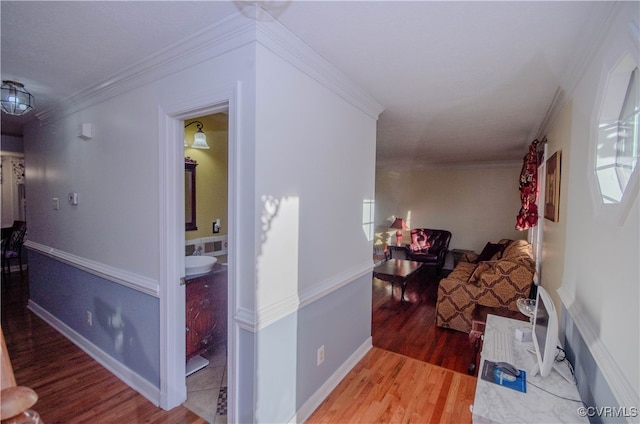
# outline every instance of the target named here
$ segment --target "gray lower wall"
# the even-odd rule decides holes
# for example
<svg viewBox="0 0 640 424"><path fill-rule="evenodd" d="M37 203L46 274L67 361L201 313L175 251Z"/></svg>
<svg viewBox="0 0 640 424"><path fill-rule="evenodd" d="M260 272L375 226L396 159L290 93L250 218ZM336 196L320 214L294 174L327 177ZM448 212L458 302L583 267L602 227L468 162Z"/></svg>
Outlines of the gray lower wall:
<svg viewBox="0 0 640 424"><path fill-rule="evenodd" d="M371 273L350 282L344 286L268 326L255 333L255 351L256 355L255 378L255 415L250 421L264 423L276 423L289 422L292 418L333 375L371 336ZM319 367L316 360L317 350L322 344L325 349L325 360ZM247 414L241 413L241 418L248 418Z"/></svg>
<svg viewBox="0 0 640 424"><path fill-rule="evenodd" d="M133 371L158 388L160 387L159 326L159 299L97 276L39 253L28 250L29 270L30 300L51 314L92 343L104 352ZM93 325L87 324L87 311L91 313Z"/></svg>
<svg viewBox="0 0 640 424"><path fill-rule="evenodd" d="M620 406L616 400L609 386L594 359L579 331L569 314L567 310L563 307L561 327L565 329L565 337L564 346L568 359L574 367L579 391L582 401L589 407L616 407ZM591 423L625 423L628 421L623 417L602 417L596 415L589 417Z"/></svg>
<svg viewBox="0 0 640 424"><path fill-rule="evenodd" d="M247 352L254 352L255 357L241 357L243 364L239 368L241 387L239 401L240 419L244 421L271 422L286 422L371 335L371 278L369 274L360 278L290 315L253 334L244 331L240 339L240 347L245 346ZM156 386L160 386L159 331L159 299L97 276L33 251L29 251L30 299L106 353ZM588 348L567 311L563 309L562 324L565 330L564 344L568 359L574 366L581 398L587 406L619 406ZM625 417L595 417L590 417L591 423L626 423ZM325 363L316 366L316 351L321 345L325 345ZM89 326L86 320L87 311L92 313L93 325ZM251 386L257 387L257 391L250 390Z"/></svg>
<svg viewBox="0 0 640 424"><path fill-rule="evenodd" d="M238 418L240 422L288 422L371 336L371 273L350 282L344 286L289 315L254 333L244 330L240 331L238 343L239 355ZM85 338L101 350L154 385L160 388L159 299L97 276L29 249L30 300ZM319 366L315 363L317 350L322 344L325 348L325 362ZM92 313L93 325L89 326L86 320L87 311Z"/></svg>

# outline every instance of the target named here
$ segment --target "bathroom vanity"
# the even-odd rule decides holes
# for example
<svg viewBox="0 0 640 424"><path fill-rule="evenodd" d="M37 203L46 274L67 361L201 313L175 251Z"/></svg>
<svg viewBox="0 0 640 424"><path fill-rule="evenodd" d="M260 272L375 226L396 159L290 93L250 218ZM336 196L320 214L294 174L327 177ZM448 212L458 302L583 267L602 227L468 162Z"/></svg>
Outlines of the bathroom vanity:
<svg viewBox="0 0 640 424"><path fill-rule="evenodd" d="M207 351L212 346L227 339L227 269L225 265L215 264L209 273L185 277L186 289L186 357L187 361Z"/></svg>

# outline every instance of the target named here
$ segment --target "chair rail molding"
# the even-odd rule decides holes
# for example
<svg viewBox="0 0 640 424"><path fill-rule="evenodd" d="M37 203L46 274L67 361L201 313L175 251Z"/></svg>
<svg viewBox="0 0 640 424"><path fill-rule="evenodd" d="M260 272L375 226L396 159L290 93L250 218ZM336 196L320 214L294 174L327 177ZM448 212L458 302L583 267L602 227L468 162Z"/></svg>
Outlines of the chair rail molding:
<svg viewBox="0 0 640 424"><path fill-rule="evenodd" d="M366 261L342 272L331 276L323 280L318 282L311 288L305 289L298 293L290 295L277 302L260 307L254 312L246 308L237 307L234 319L240 328L255 333L275 322L319 300L366 275L371 275L373 265L373 261Z"/></svg>
<svg viewBox="0 0 640 424"><path fill-rule="evenodd" d="M24 244L28 249L74 267L90 273L97 276L152 296L158 298L160 294L159 283L155 280L95 261L88 259L51 247L29 240L27 240Z"/></svg>
<svg viewBox="0 0 640 424"><path fill-rule="evenodd" d="M576 301L572 293L565 286L561 286L557 292L565 308L574 322L584 341L616 399L621 406L634 405L640 405L640 396L629 383L628 376L617 364L610 353L608 348L599 337L599 333L581 307Z"/></svg>

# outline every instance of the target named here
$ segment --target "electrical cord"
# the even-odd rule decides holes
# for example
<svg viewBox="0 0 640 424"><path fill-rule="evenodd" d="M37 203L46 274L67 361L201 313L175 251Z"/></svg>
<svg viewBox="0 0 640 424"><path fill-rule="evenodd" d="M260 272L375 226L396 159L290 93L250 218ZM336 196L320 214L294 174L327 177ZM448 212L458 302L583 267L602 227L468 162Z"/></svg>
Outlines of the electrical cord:
<svg viewBox="0 0 640 424"><path fill-rule="evenodd" d="M574 369L571 363L566 357L566 352L561 346L557 346L557 353L555 357L555 362L559 363L566 362L567 365L570 371L573 378L573 382L577 385L577 380L576 378Z"/></svg>
<svg viewBox="0 0 640 424"><path fill-rule="evenodd" d="M561 362L565 360L566 358L566 351L561 347L556 345L557 351L555 358L555 362ZM572 372L573 374L573 369Z"/></svg>
<svg viewBox="0 0 640 424"><path fill-rule="evenodd" d="M578 403L582 403L584 407L588 406L582 400L578 399L574 399L562 396L559 395L551 392L541 387L534 384L530 381L527 381L527 384L535 387L549 394L561 399Z"/></svg>
<svg viewBox="0 0 640 424"><path fill-rule="evenodd" d="M557 363L566 362L568 366L574 380L574 384L578 385L577 384L577 380L575 374L574 369L570 362L566 358L566 351L561 347L557 345L557 353L554 359ZM574 399L558 395L547 390L535 384L528 380L527 383L549 394L564 400L580 403L585 407L588 405L583 401L579 399Z"/></svg>

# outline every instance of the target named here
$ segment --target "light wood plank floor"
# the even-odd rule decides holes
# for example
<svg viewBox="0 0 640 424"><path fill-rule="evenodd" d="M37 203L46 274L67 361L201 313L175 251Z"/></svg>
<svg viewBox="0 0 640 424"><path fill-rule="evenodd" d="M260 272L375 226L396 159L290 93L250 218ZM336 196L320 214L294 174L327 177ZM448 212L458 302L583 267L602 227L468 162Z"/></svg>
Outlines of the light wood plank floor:
<svg viewBox="0 0 640 424"><path fill-rule="evenodd" d="M308 424L325 423L457 423L471 423L471 414L469 407L474 401L476 378L385 350L373 347L318 408L307 421Z"/></svg>

